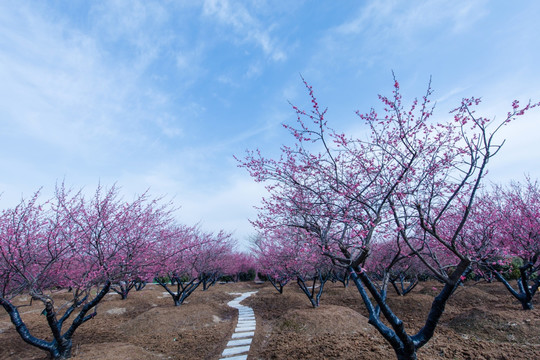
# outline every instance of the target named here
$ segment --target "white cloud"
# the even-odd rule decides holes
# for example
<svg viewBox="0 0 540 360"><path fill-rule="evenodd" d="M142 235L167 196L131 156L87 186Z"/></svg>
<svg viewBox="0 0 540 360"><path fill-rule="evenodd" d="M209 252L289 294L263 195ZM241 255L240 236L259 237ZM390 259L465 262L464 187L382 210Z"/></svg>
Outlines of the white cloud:
<svg viewBox="0 0 540 360"><path fill-rule="evenodd" d="M241 4L235 1L231 3L227 0L205 0L203 8L203 15L217 20L217 22L223 25L232 27L235 33L240 37L242 42L251 42L257 44L263 51L267 55L274 61L283 61L287 58L285 53L281 50L277 44L277 40L270 35L270 28L265 28L258 19L251 15L247 9Z"/></svg>
<svg viewBox="0 0 540 360"><path fill-rule="evenodd" d="M370 22L382 22L383 18L391 21L392 10L393 11L397 1L371 1L367 6L360 8L359 13L353 18L338 26L335 30L338 33L342 35L351 35L358 34L368 29Z"/></svg>
<svg viewBox="0 0 540 360"><path fill-rule="evenodd" d="M367 32L379 38L385 38L397 36L407 37L419 30L436 25L442 25L446 22L450 22L450 28L455 32L465 30L487 14L486 1L471 2L466 0L454 1L450 4L443 0L418 1L411 4L393 0L379 1L370 1L365 7L360 7L357 15L338 26L335 30L337 34L346 35L356 35Z"/></svg>
<svg viewBox="0 0 540 360"><path fill-rule="evenodd" d="M456 95L461 94L462 94L470 87L455 87L441 96L436 99L436 103L438 104L443 103L450 99L454 101L456 100ZM455 103L450 106L454 105L456 108L459 104L459 102ZM464 97L466 96L461 96Z"/></svg>
<svg viewBox="0 0 540 360"><path fill-rule="evenodd" d="M258 76L262 74L263 70L262 71L262 66L259 64L252 63L249 67L246 73L245 72L245 77L249 79L258 77Z"/></svg>
<svg viewBox="0 0 540 360"><path fill-rule="evenodd" d="M109 41L116 41L120 40L131 44L145 50L151 49L170 40L161 33L157 33L149 30L155 30L157 26L165 23L169 18L170 12L159 2L155 2L135 0L113 0L94 4L91 11L92 18L95 20L94 26L95 31L105 33Z"/></svg>
<svg viewBox="0 0 540 360"><path fill-rule="evenodd" d="M182 207L179 212L180 218L187 223L192 223L201 221L204 228L214 231L223 230L234 232L235 238L246 245L246 239L254 232L248 219L254 220L256 215L255 205L257 205L266 192L263 185L259 183L255 183L247 174L243 176L234 175L228 178L223 179L220 186L213 188L209 188L204 191L193 192L187 189L182 193L178 193L178 202Z"/></svg>
<svg viewBox="0 0 540 360"><path fill-rule="evenodd" d="M203 69L201 65L205 55L205 43L200 43L193 47L186 45L180 49L176 51L176 65L178 70L184 74L184 77L196 78L199 74L203 72Z"/></svg>
<svg viewBox="0 0 540 360"><path fill-rule="evenodd" d="M75 31L69 31L60 24L51 24L23 8L5 10L0 32L5 36L0 54L2 86L0 99L4 122L16 129L41 141L60 146L71 151L77 151L90 138L108 137L119 134L107 113L114 113L126 95L126 79L129 86L129 77L120 74L110 73L102 64L101 55L93 39Z"/></svg>
<svg viewBox="0 0 540 360"><path fill-rule="evenodd" d="M65 176L76 184L93 184L105 176L114 181L130 168L146 166L151 159L167 152L167 145L159 137L176 138L183 134L183 120L173 115L170 106L172 94L163 92L147 84L141 68L110 60L110 54L104 54L102 39L91 33L83 33L60 19L52 22L48 12L38 12L24 6L9 7L4 3L0 8L0 79L0 166L11 169L10 184L33 189L40 184L48 185ZM187 115L202 111L200 106L187 104L182 107Z"/></svg>
<svg viewBox="0 0 540 360"><path fill-rule="evenodd" d="M214 178L220 179L211 183L201 181L197 174L189 174L191 167L163 161L153 167L139 172L127 173L118 180L118 184L122 189L123 193L132 194L139 193L143 190L149 188L152 196L165 196L164 201L173 200L178 209L176 216L180 222L188 224L201 223L202 227L210 231L218 231L222 229L234 233L235 238L244 243L248 236L254 232L248 219L254 219L256 215L255 207L266 192L263 185L252 180L244 169L239 169L222 173L215 173Z"/></svg>
<svg viewBox="0 0 540 360"><path fill-rule="evenodd" d="M163 116L159 116L154 120L161 130L163 134L167 137L172 138L176 138L180 137L184 134L183 129L173 124L178 121L176 119L173 115L165 114Z"/></svg>

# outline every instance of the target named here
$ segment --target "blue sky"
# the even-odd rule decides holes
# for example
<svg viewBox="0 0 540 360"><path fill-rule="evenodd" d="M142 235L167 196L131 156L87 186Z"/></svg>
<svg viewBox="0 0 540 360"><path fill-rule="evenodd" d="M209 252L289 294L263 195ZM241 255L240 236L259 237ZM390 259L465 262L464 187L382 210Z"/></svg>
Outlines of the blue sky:
<svg viewBox="0 0 540 360"><path fill-rule="evenodd" d="M201 222L206 229L234 231L241 243L252 233L248 219L265 190L236 165L233 155L242 155L245 149L260 148L264 154L276 155L282 142L289 141L281 123L294 121L295 116L288 103L309 105L299 74L313 85L320 103L329 107L328 118L331 126L346 132L362 132L362 126L353 112L377 106L377 93L391 93L393 69L407 100L423 94L431 75L438 117L443 118L465 96L483 96L482 114L503 117L513 99L540 101L540 20L540 2L536 1L303 1L123 1L0 1L0 206L11 206L43 185L44 198L51 194L55 183L64 179L71 187L93 190L99 182L105 185L119 184L126 199L149 188L152 194L174 198L180 221L187 223ZM505 146L499 157L493 159L489 180L499 182L523 178L524 172L540 179L540 114L537 110L504 130Z"/></svg>

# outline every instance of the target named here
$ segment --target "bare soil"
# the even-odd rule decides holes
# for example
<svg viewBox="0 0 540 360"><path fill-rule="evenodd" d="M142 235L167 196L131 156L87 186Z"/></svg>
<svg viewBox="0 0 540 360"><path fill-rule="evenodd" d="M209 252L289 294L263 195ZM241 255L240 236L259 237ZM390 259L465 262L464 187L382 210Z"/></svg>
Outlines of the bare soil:
<svg viewBox="0 0 540 360"><path fill-rule="evenodd" d="M100 359L126 360L131 359L218 359L235 329L237 311L225 305L236 296L229 293L259 290L242 303L255 309L257 327L249 355L249 359L395 359L394 352L377 331L369 324L359 294L352 284L348 289L337 283L328 283L322 296L320 308L312 308L307 298L294 283L287 285L281 295L269 284L238 283L234 284L218 284L205 291L197 289L181 307L175 307L172 300L159 286L150 285L138 292L131 292L127 300L120 300L119 295L109 293L99 306L97 316L80 327L74 337L73 358L81 360ZM450 301L434 337L418 354L419 359L540 359L540 310L524 311L500 284L480 283L459 288ZM421 283L412 293L402 298L389 292L389 302L397 315L403 319L409 332L417 331L425 321L433 296L441 286L435 282ZM19 337L5 312L0 312L0 359L48 359L46 353L23 342ZM23 318L35 336L50 337L41 306L35 304L19 308ZM61 303L69 294L58 293L56 302ZM23 297L16 300L23 304L29 301ZM534 302L540 308L538 295Z"/></svg>

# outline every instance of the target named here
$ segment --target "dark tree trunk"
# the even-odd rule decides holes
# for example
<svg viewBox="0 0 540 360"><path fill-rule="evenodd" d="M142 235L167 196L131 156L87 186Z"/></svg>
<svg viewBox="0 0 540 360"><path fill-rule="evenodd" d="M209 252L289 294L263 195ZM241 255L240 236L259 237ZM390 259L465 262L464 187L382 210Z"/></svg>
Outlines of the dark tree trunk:
<svg viewBox="0 0 540 360"><path fill-rule="evenodd" d="M332 272L332 280L341 282L343 284L344 288L347 288L349 284L350 279L350 275L348 271L346 270L344 271L337 272L337 271Z"/></svg>
<svg viewBox="0 0 540 360"><path fill-rule="evenodd" d="M200 282L202 282L203 286L203 291L205 291L215 284L218 278L217 273L213 272L215 273L206 274L204 273L200 275Z"/></svg>
<svg viewBox="0 0 540 360"><path fill-rule="evenodd" d="M4 298L0 297L0 303L8 313L12 322L23 341L31 345L48 352L53 359L67 359L71 357L72 343L72 338L77 328L85 322L93 318L97 314L95 307L109 291L111 285L108 281L94 298L83 306L67 331L62 334L62 327L64 323L76 309L87 300L88 295L82 299L74 302L65 312L60 319L57 319L57 314L51 301L45 301L45 308L44 312L50 329L53 336L53 341L48 341L37 338L32 335L20 316L17 307ZM93 309L92 313L88 314L88 312Z"/></svg>
<svg viewBox="0 0 540 360"><path fill-rule="evenodd" d="M283 293L283 288L288 282L288 280L286 279L275 279L272 277L268 276L267 278L276 290L281 294Z"/></svg>
<svg viewBox="0 0 540 360"><path fill-rule="evenodd" d="M387 340L394 350L398 359L408 360L417 358L417 350L426 344L432 337L439 321L444 311L446 303L459 284L461 276L466 274L470 271L469 262L464 260L459 264L454 272L439 294L434 299L429 313L423 328L414 335L407 334L403 321L395 315L386 302L386 292L384 287L379 291L376 286L364 270L358 266L354 267L350 266L349 270L351 277L357 288L369 313L369 323L374 326L381 335ZM381 312L390 326L387 326L380 318ZM373 302L370 298L369 294L373 298Z"/></svg>
<svg viewBox="0 0 540 360"><path fill-rule="evenodd" d="M173 285L176 284L176 292L174 292L168 287L167 283L158 278L156 280L160 286L162 286L171 296L174 302L175 306L180 306L196 289L201 283L200 279L196 278L192 279L190 282L184 283L182 282L180 277L174 276L170 276L171 282L171 286L175 286Z"/></svg>
<svg viewBox="0 0 540 360"><path fill-rule="evenodd" d="M147 282L142 280L136 280L135 283L135 290L138 291L142 290L145 286L146 286Z"/></svg>
<svg viewBox="0 0 540 360"><path fill-rule="evenodd" d="M404 296L406 295L414 289L418 283L418 277L413 277L415 278L409 279L409 285L405 287L406 276L401 271L399 274L390 278L390 282L393 286L396 292L399 296ZM399 288L396 283L399 278Z"/></svg>
<svg viewBox="0 0 540 360"><path fill-rule="evenodd" d="M507 289L521 304L523 310L531 310L534 308L532 302L533 298L537 291L540 285L540 276L533 280L531 278L534 273L539 271L538 269L533 267L533 263L527 263L519 268L520 270L520 278L517 280L518 290L515 290L509 282L497 271L493 271L493 273L498 280L502 282Z"/></svg>
<svg viewBox="0 0 540 360"><path fill-rule="evenodd" d="M302 291L305 293L314 308L318 307L320 302L320 298L322 294L325 282L331 277L329 272L323 275L321 271L317 269L317 274L313 277L313 281L311 289L306 285L304 279L299 274L297 277L297 282ZM319 288L316 294L315 292L317 281L318 279L319 284Z"/></svg>
<svg viewBox="0 0 540 360"><path fill-rule="evenodd" d="M111 286L111 290L120 295L122 300L126 300L130 291L136 286L137 280L131 280L126 282L122 281Z"/></svg>

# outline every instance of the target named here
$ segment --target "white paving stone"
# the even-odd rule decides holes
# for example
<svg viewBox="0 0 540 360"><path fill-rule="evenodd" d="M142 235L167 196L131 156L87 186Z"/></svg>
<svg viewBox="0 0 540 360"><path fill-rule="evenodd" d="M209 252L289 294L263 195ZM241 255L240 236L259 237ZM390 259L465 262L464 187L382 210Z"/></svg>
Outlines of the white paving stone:
<svg viewBox="0 0 540 360"><path fill-rule="evenodd" d="M245 339L231 340L227 343L227 347L239 346L244 345L250 345L252 341L252 339L251 338L247 338Z"/></svg>
<svg viewBox="0 0 540 360"><path fill-rule="evenodd" d="M247 355L240 355L238 356L229 357L225 358L221 358L220 360L247 360Z"/></svg>
<svg viewBox="0 0 540 360"><path fill-rule="evenodd" d="M250 346L239 346L237 347L227 348L223 351L222 356L235 355L236 355L248 352L250 348Z"/></svg>
<svg viewBox="0 0 540 360"><path fill-rule="evenodd" d="M237 326L235 330L235 332L239 332L254 331L256 327L254 326Z"/></svg>
<svg viewBox="0 0 540 360"><path fill-rule="evenodd" d="M240 323L237 323L236 328L243 328L250 327L254 327L257 325L252 323L247 323L247 324L242 322L238 322Z"/></svg>
<svg viewBox="0 0 540 360"><path fill-rule="evenodd" d="M251 332L244 332L234 333L231 338L234 339L249 337L253 337L254 335L254 331L249 331Z"/></svg>
<svg viewBox="0 0 540 360"><path fill-rule="evenodd" d="M256 322L254 321L239 321L237 324L237 326L256 326Z"/></svg>

